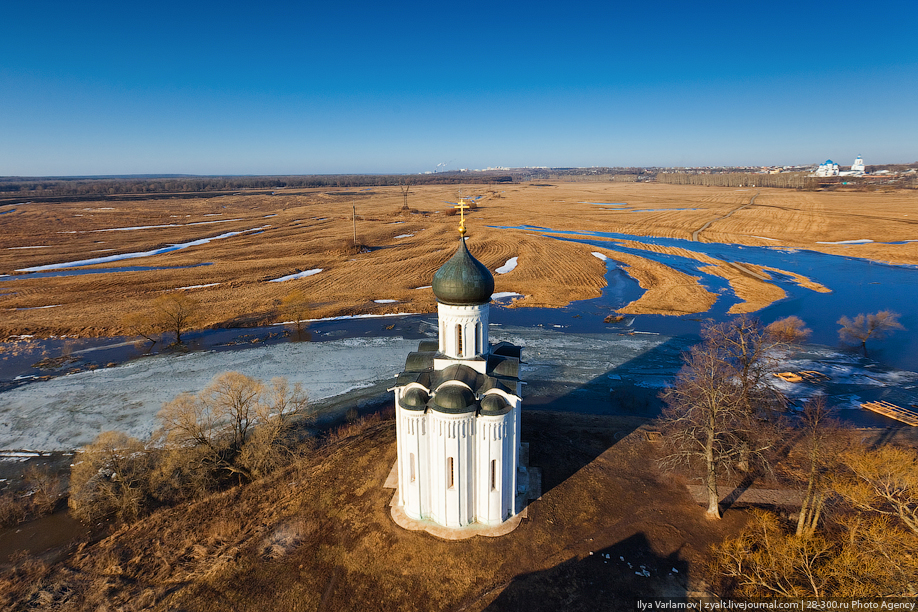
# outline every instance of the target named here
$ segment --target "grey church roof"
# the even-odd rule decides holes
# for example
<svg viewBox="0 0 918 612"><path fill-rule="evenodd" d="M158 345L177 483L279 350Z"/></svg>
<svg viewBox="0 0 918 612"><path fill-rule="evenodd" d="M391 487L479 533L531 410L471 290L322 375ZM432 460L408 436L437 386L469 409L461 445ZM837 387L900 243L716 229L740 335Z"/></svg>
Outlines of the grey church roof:
<svg viewBox="0 0 918 612"><path fill-rule="evenodd" d="M463 363L455 363L441 370L434 370L434 360L439 356L434 342L424 340L419 343L419 350L408 355L404 371L397 376L396 384L401 387L414 383L422 386L409 389L399 402L401 407L409 410L422 411L428 409L451 414L478 412L483 415L490 416L504 414L511 409L506 401L497 394L486 392L497 389L513 396L517 393L521 348L503 341L492 348L492 353L486 356L486 374L481 373ZM475 360L464 360L483 362L485 358Z"/></svg>
<svg viewBox="0 0 918 612"><path fill-rule="evenodd" d="M470 254L466 246L464 238L460 236L460 243L454 255L436 271L433 277L432 289L439 302L450 305L469 305L484 304L489 302L494 291L494 277L487 268Z"/></svg>

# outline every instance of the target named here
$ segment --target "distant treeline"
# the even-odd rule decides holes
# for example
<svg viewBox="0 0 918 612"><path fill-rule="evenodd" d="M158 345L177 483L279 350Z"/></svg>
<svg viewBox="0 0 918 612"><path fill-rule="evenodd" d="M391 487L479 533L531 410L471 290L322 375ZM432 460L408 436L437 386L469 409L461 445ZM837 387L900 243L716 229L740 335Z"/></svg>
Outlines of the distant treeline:
<svg viewBox="0 0 918 612"><path fill-rule="evenodd" d="M819 186L819 179L809 177L807 173L802 172L798 173L763 174L753 173L707 173L703 174L677 173L660 173L656 175L657 182L678 185L722 186L727 187L764 187L795 188L800 189L815 188Z"/></svg>
<svg viewBox="0 0 918 612"><path fill-rule="evenodd" d="M286 176L191 177L111 178L54 178L42 179L9 177L0 179L0 196L6 195L27 198L38 197L181 193L204 192L221 192L257 189L274 190L288 188L348 188L398 185L408 183L413 184L450 184L474 182L489 183L512 183L515 177L509 173L471 173L449 172L420 175L320 175Z"/></svg>
<svg viewBox="0 0 918 612"><path fill-rule="evenodd" d="M918 177L915 173L902 175L883 175L815 177L805 172L770 174L746 173L661 173L656 175L656 182L678 185L720 186L725 187L765 187L788 188L807 190L833 190L840 189L869 191L886 187L901 188L918 188Z"/></svg>

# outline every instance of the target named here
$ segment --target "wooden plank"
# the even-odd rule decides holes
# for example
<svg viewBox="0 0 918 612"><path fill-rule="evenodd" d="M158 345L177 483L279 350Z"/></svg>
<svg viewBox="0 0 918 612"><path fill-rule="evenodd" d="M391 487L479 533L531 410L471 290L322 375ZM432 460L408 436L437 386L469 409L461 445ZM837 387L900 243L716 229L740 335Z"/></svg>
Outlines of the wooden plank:
<svg viewBox="0 0 918 612"><path fill-rule="evenodd" d="M862 403L861 406L866 409L912 426L918 426L918 412L913 411L885 401L880 400L872 402Z"/></svg>

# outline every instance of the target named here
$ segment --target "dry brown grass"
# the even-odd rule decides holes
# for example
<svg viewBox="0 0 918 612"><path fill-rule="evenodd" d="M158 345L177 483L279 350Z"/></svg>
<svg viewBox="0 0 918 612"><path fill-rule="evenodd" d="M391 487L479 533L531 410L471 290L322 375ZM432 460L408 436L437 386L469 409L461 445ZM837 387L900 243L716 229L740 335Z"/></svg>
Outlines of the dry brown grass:
<svg viewBox="0 0 918 612"><path fill-rule="evenodd" d="M366 423L276 476L212 496L200 502L157 513L83 549L51 569L24 567L7 575L6 590L0 593L0 607L60 598L56 609L251 610L369 610L518 609L551 603L557 609L617 609L638 594L660 593L700 578L708 558L708 546L740 528L745 518L730 512L722 523L711 525L681 486L655 471L654 448L641 430L633 431L643 420L626 417L597 417L542 412L524 415L523 436L532 442L532 463L543 467L543 498L532 505L529 519L507 537L446 541L395 526L387 507L394 491L381 487L395 459L394 421ZM652 578L637 577L617 556L652 569ZM680 567L680 576L668 576L671 567Z"/></svg>
<svg viewBox="0 0 918 612"><path fill-rule="evenodd" d="M264 229L167 254L112 263L106 267L211 265L182 269L85 275L42 279L5 280L0 305L4 312L0 333L107 335L123 333L123 313L143 310L160 294L181 287L219 283L215 286L188 290L203 306L203 325L257 324L277 321L279 301L296 287L311 297L314 317L361 313L432 312L436 304L429 286L432 274L455 249L457 224L446 201L456 200L456 186L420 186L413 188L410 203L416 214L404 214L399 187L381 187L355 195L335 196L336 190L279 191L277 196L246 195L182 199L22 204L14 212L0 217L0 275L26 267L136 251L270 225ZM463 185L463 193L483 195L468 217L470 251L492 270L517 256L519 267L506 275L496 275L496 290L524 293L517 306L561 306L573 300L598 296L604 284L604 263L588 254L595 249L520 230L487 227L531 225L561 230L603 231L684 238L714 219L698 240L800 248L918 265L918 244L844 246L815 244L864 238L885 242L918 239L918 191L824 193L623 183L557 183L547 186L511 184L498 191L483 185ZM616 252L612 242L604 253L623 263L649 293L621 311L679 314L705 311L716 298L689 276L645 258ZM775 285L741 272L727 262L711 261L718 274L728 279L743 301L740 310L759 309L782 295ZM269 280L316 267L324 272L296 281L269 284ZM197 223L217 220L222 223L123 231L96 231L120 227ZM357 242L370 248L365 252L354 252L351 206L358 206ZM588 202L628 202L628 210L608 210ZM395 304L375 304L373 299L396 299ZM59 305L53 308L29 310L15 309ZM757 192L755 204L742 209Z"/></svg>

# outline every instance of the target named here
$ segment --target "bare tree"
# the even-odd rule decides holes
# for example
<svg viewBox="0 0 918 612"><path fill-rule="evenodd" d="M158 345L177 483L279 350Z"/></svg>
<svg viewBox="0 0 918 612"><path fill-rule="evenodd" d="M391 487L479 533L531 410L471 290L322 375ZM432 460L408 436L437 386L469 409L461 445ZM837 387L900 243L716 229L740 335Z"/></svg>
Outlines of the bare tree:
<svg viewBox="0 0 918 612"><path fill-rule="evenodd" d="M889 446L882 446L874 450L863 448L852 449L842 455L841 462L845 469L837 472L832 480L833 488L856 509L896 517L914 534L918 536L918 453L914 449Z"/></svg>
<svg viewBox="0 0 918 612"><path fill-rule="evenodd" d="M721 594L733 594L748 598L773 597L869 597L914 596L918 582L918 560L914 554L918 539L912 534L899 528L884 517L860 514L848 515L832 530L807 536L797 536L788 532L779 517L760 510L755 510L747 527L736 538L729 538L715 548L714 571L728 581L721 586Z"/></svg>
<svg viewBox="0 0 918 612"><path fill-rule="evenodd" d="M176 337L175 345L182 345L181 335L198 322L200 315L200 307L199 302L183 292L171 292L155 299L152 304L153 318L159 328L165 331L174 332Z"/></svg>
<svg viewBox="0 0 918 612"><path fill-rule="evenodd" d="M867 353L866 341L870 339L882 339L896 330L905 330L904 326L898 321L899 314L886 310L875 313L858 314L854 319L850 319L846 316L842 316L837 322L842 327L838 330L840 338L844 341L859 342L866 357Z"/></svg>
<svg viewBox="0 0 918 612"><path fill-rule="evenodd" d="M722 576L731 579L734 584L731 590L744 597L823 597L833 594L835 567L837 560L837 547L823 537L797 538L787 534L776 516L760 510L754 510L749 524L738 537L728 539L715 548L715 570Z"/></svg>
<svg viewBox="0 0 918 612"><path fill-rule="evenodd" d="M299 383L291 387L284 378L274 378L268 387L260 381L236 372L227 372L217 376L204 390L197 394L182 394L163 406L159 414L167 444L174 448L191 448L213 469L228 472L246 479L252 479L266 472L269 467L278 463L278 454L283 452L294 416L306 416L307 397Z"/></svg>
<svg viewBox="0 0 918 612"><path fill-rule="evenodd" d="M735 380L735 370L727 362L720 347L708 340L692 348L684 358L686 363L677 375L674 385L662 394L667 406L663 411L662 422L669 454L661 460L665 468L681 465L692 467L701 462L708 501L707 515L711 518L720 518L719 499L717 480L719 473L731 470L739 462L763 462L766 452L773 446L773 437L767 434L768 426L748 410Z"/></svg>
<svg viewBox="0 0 918 612"><path fill-rule="evenodd" d="M780 344L791 345L797 344L806 340L811 334L811 330L805 327L805 322L798 317L793 315L775 321L766 327L766 332L773 341Z"/></svg>
<svg viewBox="0 0 918 612"><path fill-rule="evenodd" d="M742 405L748 413L768 416L770 411L784 407L784 397L771 385L770 367L776 362L772 352L780 343L770 334L757 318L743 315L721 323L710 322L702 327L701 334L706 343L717 352L718 356L732 372L731 376L737 387Z"/></svg>
<svg viewBox="0 0 918 612"><path fill-rule="evenodd" d="M71 469L69 504L72 514L86 522L113 515L122 520L134 520L141 512L147 492L145 486L148 469L149 454L143 443L121 432L109 431L100 433L93 442L78 451Z"/></svg>
<svg viewBox="0 0 918 612"><path fill-rule="evenodd" d="M296 332L296 337L298 340L302 339L305 326L310 313L310 303L306 295L299 289L295 289L282 298L280 304L280 310L284 317L289 319Z"/></svg>
<svg viewBox="0 0 918 612"><path fill-rule="evenodd" d="M841 425L832 418L823 396L818 396L805 404L802 413L802 426L804 459L800 477L808 483L797 522L796 535L809 537L815 534L820 517L827 500L832 494L830 475L835 471L844 440L840 437Z"/></svg>
<svg viewBox="0 0 918 612"><path fill-rule="evenodd" d="M128 335L139 336L143 338L149 342L151 346L156 344L162 331L160 324L156 319L155 313L144 310L137 310L129 313L122 319L122 323Z"/></svg>

